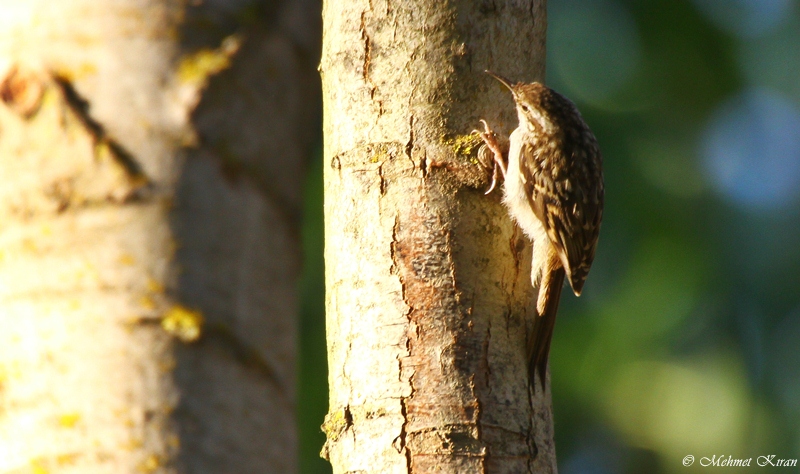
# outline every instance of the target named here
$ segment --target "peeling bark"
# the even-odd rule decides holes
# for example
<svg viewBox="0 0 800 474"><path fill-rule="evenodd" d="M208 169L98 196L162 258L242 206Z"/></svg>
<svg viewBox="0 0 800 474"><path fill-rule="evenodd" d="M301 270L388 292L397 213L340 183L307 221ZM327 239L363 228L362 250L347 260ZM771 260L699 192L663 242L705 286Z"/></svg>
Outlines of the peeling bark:
<svg viewBox="0 0 800 474"><path fill-rule="evenodd" d="M509 130L515 121L511 99L482 72L485 68L530 81L544 77L545 10L542 1L495 2L351 2L328 0L323 7L324 39L321 65L324 105L327 324L331 395L330 410L323 428L329 438L322 452L339 472L406 472L501 473L556 472L549 394L529 392L525 354L526 333L532 328L533 294L529 279L530 246L512 224L496 194L483 196L489 177L477 157L478 142L470 133L483 117Z"/></svg>

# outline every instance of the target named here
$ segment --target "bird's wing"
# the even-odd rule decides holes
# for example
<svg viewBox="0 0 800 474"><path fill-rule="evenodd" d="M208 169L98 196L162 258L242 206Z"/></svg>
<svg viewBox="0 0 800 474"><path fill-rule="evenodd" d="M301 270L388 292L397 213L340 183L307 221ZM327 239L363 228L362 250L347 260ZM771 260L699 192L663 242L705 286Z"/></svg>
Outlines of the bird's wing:
<svg viewBox="0 0 800 474"><path fill-rule="evenodd" d="M603 188L601 176L597 176L601 171L591 166L585 156L571 156L567 160L566 153L581 153L576 150L564 150L556 146L542 145L533 138L523 141L520 152L520 170L523 177L527 197L534 212L542 224L551 242L558 252L574 292L580 294L594 257L602 213ZM600 154L596 144L593 148L582 152Z"/></svg>

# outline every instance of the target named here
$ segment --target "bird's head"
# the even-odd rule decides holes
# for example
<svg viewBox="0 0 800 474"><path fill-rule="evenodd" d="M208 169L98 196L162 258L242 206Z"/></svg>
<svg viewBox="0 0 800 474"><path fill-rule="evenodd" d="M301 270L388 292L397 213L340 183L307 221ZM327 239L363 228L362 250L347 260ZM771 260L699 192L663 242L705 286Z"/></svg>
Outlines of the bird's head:
<svg viewBox="0 0 800 474"><path fill-rule="evenodd" d="M520 125L530 131L542 131L548 134L552 133L555 127L550 105L552 101L550 97L554 92L546 86L538 82L528 83L520 83L512 84L509 80L491 71L484 71L493 77L505 86L510 90L514 98L518 114Z"/></svg>

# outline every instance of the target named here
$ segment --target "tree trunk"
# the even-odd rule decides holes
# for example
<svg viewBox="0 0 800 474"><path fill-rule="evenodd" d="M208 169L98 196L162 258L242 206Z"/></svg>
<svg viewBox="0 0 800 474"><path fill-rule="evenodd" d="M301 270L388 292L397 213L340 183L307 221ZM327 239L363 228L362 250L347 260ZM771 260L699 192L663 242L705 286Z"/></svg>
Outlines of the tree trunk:
<svg viewBox="0 0 800 474"><path fill-rule="evenodd" d="M482 72L487 69L528 81L544 79L545 1L486 2L418 0L398 3L327 0L323 8L323 53L321 67L323 82L325 159L326 274L330 409L323 428L329 438L323 450L337 472L504 472L556 472L549 394L529 391L525 342L535 315L529 273L530 247L499 201L499 193L483 196L489 177L477 158L478 138L470 134L483 117L502 131L517 125L509 94Z"/></svg>
<svg viewBox="0 0 800 474"><path fill-rule="evenodd" d="M296 301L294 283L299 267L296 235L304 155L313 141L315 41L305 33L315 29L296 20L315 5L298 2L273 4L264 17L247 27L237 22L236 2L215 2L209 7L191 8L184 1L0 0L0 243L0 473L287 472L295 471L294 392Z"/></svg>

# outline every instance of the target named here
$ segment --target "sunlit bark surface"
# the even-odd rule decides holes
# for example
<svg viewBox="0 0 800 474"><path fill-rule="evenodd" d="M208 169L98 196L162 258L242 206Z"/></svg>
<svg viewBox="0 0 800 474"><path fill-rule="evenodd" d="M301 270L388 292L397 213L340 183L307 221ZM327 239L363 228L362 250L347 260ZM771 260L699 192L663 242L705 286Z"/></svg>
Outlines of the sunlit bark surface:
<svg viewBox="0 0 800 474"><path fill-rule="evenodd" d="M390 473L547 473L556 471L549 393L529 392L524 343L533 315L529 270L530 250L525 239L513 226L496 195L483 196L489 178L477 160L478 139L470 133L483 117L507 132L515 122L511 98L482 71L488 68L516 78L543 79L545 14L544 1L478 2L442 2L423 0L407 2L326 0L323 10L324 40L321 66L324 99L327 328L329 362L330 410L323 428L329 438L323 451L337 472Z"/></svg>

